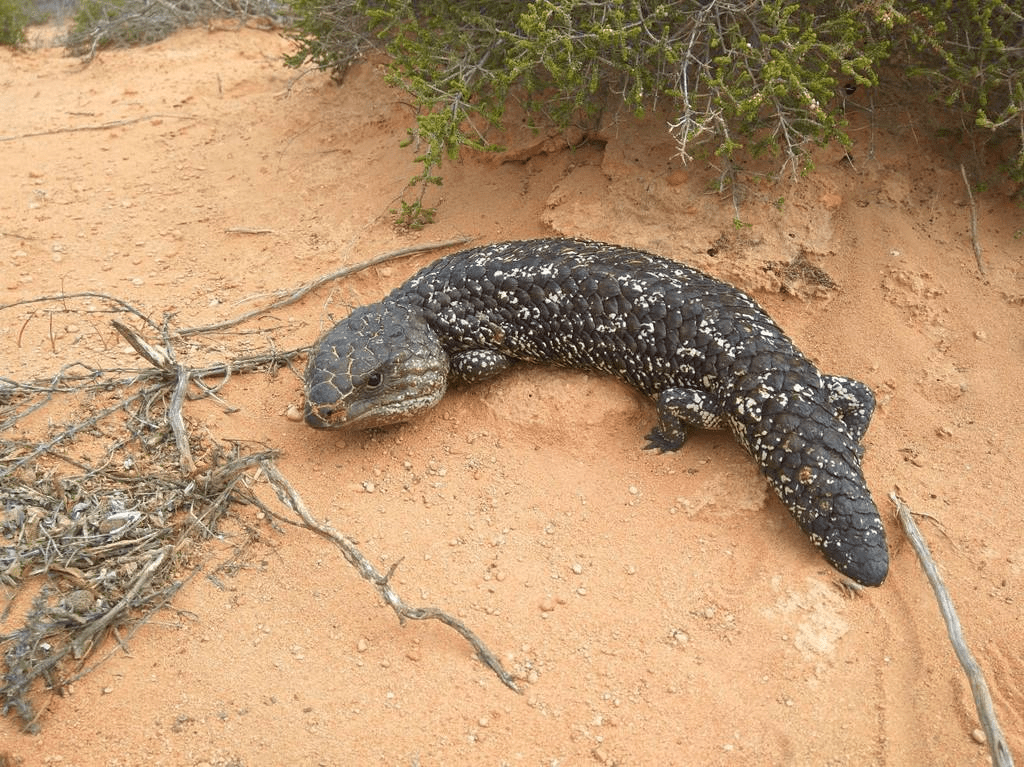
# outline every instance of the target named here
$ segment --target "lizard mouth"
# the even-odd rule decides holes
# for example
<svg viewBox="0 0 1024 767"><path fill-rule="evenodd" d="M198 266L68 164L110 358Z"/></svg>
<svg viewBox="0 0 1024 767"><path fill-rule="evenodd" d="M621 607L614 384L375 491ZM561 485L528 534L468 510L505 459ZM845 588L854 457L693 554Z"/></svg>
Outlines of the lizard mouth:
<svg viewBox="0 0 1024 767"><path fill-rule="evenodd" d="M391 402L353 402L346 407L339 404L324 405L311 402L307 400L304 411L304 421L308 426L319 429L365 429L389 426L407 421L419 413L435 405L439 398L432 394L413 398L401 398Z"/></svg>
<svg viewBox="0 0 1024 767"><path fill-rule="evenodd" d="M347 412L342 408L335 408L323 407L310 404L307 400L304 410L304 420L307 425L313 428L322 429L327 429L338 428L347 425Z"/></svg>

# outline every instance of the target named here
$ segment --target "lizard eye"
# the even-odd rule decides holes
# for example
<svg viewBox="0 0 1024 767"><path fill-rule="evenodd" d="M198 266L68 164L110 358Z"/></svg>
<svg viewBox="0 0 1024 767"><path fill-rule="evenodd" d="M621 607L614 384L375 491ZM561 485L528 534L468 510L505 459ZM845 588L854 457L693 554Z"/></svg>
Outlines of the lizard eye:
<svg viewBox="0 0 1024 767"><path fill-rule="evenodd" d="M367 387L373 389L378 388L383 382L383 375L379 371L375 371L367 376L366 381Z"/></svg>

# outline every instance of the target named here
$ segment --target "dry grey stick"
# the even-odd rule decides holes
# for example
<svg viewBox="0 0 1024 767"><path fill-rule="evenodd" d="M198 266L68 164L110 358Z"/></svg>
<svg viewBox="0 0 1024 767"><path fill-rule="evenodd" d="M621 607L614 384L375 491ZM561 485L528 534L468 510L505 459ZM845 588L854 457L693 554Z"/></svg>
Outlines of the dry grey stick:
<svg viewBox="0 0 1024 767"><path fill-rule="evenodd" d="M341 278L381 263L416 253L456 246L471 241L471 236L446 241L408 247L382 254L363 262L345 267L337 271L320 277L295 289L284 297L267 305L243 314L233 319L204 326L183 329L177 332L179 336L184 337L226 329L252 318L294 303L313 290L328 282Z"/></svg>
<svg viewBox="0 0 1024 767"><path fill-rule="evenodd" d="M957 614L923 536L913 519L911 509L892 491L889 496L896 507L899 521L918 557L935 594L951 642L958 659L968 677L979 718L986 735L994 767L1012 767L1013 761L1007 743L996 718L992 701L981 669L966 644Z"/></svg>
<svg viewBox="0 0 1024 767"><path fill-rule="evenodd" d="M125 338L138 354L155 367L161 370L169 377L175 378L176 382L168 407L167 416L180 456L180 466L185 476L190 476L197 468L192 455L182 411L192 373L186 366L175 363L169 353L152 346L143 339L130 328L116 320L110 322L121 336Z"/></svg>
<svg viewBox="0 0 1024 767"><path fill-rule="evenodd" d="M153 119L186 119L191 120L196 118L188 115L158 114L143 115L138 117L111 121L106 123L72 127L64 127L11 136L0 136L0 142L73 132L105 130L129 125Z"/></svg>
<svg viewBox="0 0 1024 767"><path fill-rule="evenodd" d="M185 476L190 476L196 471L196 464L192 454L187 431L182 412L191 377L190 371L185 365L176 365L177 378L174 390L167 408L167 417L173 433L180 457L179 464Z"/></svg>
<svg viewBox="0 0 1024 767"><path fill-rule="evenodd" d="M961 162L960 167L961 172L967 191L971 214L971 232L973 249L979 271L982 275L986 275L982 260L982 253L978 237L978 221L976 205L964 165Z"/></svg>
<svg viewBox="0 0 1024 767"><path fill-rule="evenodd" d="M351 540L331 528L315 521L301 498L271 460L261 461L261 467L280 501L298 515L306 527L334 542L341 550L343 557L357 570L361 577L371 583L387 604L391 606L402 624L406 619L417 620L436 619L454 629L470 643L483 663L491 669L506 686L516 692L521 692L509 673L505 670L500 661L474 632L458 619L437 608L431 607L409 607L390 586L389 580L394 571L394 567L384 576L362 554Z"/></svg>

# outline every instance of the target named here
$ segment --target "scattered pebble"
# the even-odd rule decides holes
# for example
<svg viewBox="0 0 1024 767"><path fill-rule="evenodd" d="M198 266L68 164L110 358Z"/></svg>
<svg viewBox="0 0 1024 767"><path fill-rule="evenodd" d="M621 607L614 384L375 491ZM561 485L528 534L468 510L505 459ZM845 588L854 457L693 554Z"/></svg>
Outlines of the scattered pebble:
<svg viewBox="0 0 1024 767"><path fill-rule="evenodd" d="M543 598L539 603L539 607L541 611L546 613L554 611L556 604L554 598L549 595Z"/></svg>
<svg viewBox="0 0 1024 767"><path fill-rule="evenodd" d="M294 422L301 422L303 419L303 414L301 409L294 404L289 404L285 414L287 419Z"/></svg>
<svg viewBox="0 0 1024 767"><path fill-rule="evenodd" d="M369 645L368 641L364 638L360 638L357 643L356 648L358 652L363 653L368 649Z"/></svg>
<svg viewBox="0 0 1024 767"><path fill-rule="evenodd" d="M581 574L583 571L582 565L578 563L574 563L571 568L573 573L577 575Z"/></svg>
<svg viewBox="0 0 1024 767"><path fill-rule="evenodd" d="M979 728L975 728L971 733L971 736L974 741L979 744L985 744L987 739L984 731Z"/></svg>

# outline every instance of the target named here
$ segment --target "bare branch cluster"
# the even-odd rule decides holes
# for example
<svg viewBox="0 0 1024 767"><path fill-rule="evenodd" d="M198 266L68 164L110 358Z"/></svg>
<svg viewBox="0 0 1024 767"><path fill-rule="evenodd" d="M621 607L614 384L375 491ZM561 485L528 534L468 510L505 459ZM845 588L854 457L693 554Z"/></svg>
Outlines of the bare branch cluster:
<svg viewBox="0 0 1024 767"><path fill-rule="evenodd" d="M274 462L275 451L260 445L220 443L204 429L196 429L183 412L187 398L215 398L232 375L291 365L306 349L264 351L214 363L190 364L189 353L202 349L201 338L231 328L298 300L327 281L404 255L464 243L465 239L400 249L300 286L262 309L211 326L177 329L154 320L121 299L94 293L77 295L103 301L114 328L148 365L137 369L99 368L72 362L48 378L23 382L0 377L0 583L8 596L0 612L0 624L6 624L17 600L31 600L19 626L0 635L0 714L18 714L29 731L38 729L40 689L56 695L98 664L87 665L112 634L117 644L101 661L126 644L136 629L155 612L168 607L183 582L203 568L202 541L225 534L224 521L232 518L236 553L263 538L260 529L244 522L232 509L249 505L268 512L267 520L279 519L258 496L257 487L267 483L300 524L336 542L345 558L403 621L435 619L453 628L471 644L480 659L511 689L518 689L497 658L465 624L436 607L409 607L390 586L391 571L382 575L346 536L317 521ZM47 301L67 306L75 297L63 294L0 306L0 312Z"/></svg>

